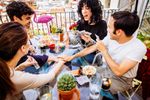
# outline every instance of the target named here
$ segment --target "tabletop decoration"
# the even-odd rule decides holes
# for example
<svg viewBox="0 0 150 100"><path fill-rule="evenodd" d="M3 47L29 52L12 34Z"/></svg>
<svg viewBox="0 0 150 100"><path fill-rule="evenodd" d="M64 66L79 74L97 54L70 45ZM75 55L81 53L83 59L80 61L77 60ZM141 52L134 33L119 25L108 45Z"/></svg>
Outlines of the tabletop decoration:
<svg viewBox="0 0 150 100"><path fill-rule="evenodd" d="M39 40L39 46L41 47L48 46L50 44L51 40L49 36L47 35L42 36Z"/></svg>
<svg viewBox="0 0 150 100"><path fill-rule="evenodd" d="M62 100L79 100L79 96L80 94L76 87L76 81L75 77L68 73L66 73L62 74L62 75L58 77L57 86L57 87L59 94L59 99ZM75 96L74 93L76 93L76 97L73 96Z"/></svg>
<svg viewBox="0 0 150 100"><path fill-rule="evenodd" d="M59 41L62 42L63 42L64 38L63 40L64 33L62 28L57 28L56 34L57 32L59 36Z"/></svg>
<svg viewBox="0 0 150 100"><path fill-rule="evenodd" d="M73 23L69 28L69 30L73 30L73 31L77 30L77 29L78 24L77 23Z"/></svg>

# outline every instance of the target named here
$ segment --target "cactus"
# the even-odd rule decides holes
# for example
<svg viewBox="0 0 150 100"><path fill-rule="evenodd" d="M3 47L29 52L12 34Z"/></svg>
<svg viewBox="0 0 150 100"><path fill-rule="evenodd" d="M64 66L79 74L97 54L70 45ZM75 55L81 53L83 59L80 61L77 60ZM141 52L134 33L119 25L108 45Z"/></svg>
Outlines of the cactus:
<svg viewBox="0 0 150 100"><path fill-rule="evenodd" d="M71 90L76 87L76 81L74 77L70 74L63 74L59 79L57 84L57 88L60 90L64 91L68 91Z"/></svg>

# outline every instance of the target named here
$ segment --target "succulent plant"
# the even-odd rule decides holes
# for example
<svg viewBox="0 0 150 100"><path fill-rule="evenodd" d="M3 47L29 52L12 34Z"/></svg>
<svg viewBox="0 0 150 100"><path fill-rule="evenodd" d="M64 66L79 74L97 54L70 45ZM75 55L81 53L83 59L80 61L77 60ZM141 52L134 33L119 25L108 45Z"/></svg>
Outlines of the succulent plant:
<svg viewBox="0 0 150 100"><path fill-rule="evenodd" d="M63 74L63 75L59 77L57 85L57 88L62 91L67 91L71 90L76 87L76 81L74 77L70 74Z"/></svg>

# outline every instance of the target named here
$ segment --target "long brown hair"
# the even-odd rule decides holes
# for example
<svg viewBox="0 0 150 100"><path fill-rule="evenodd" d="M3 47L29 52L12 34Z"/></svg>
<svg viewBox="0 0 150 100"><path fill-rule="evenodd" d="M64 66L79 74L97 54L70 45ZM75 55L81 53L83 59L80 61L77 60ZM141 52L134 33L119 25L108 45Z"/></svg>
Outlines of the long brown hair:
<svg viewBox="0 0 150 100"><path fill-rule="evenodd" d="M27 43L27 41L28 37L26 32L24 28L21 24L14 22L8 22L10 23L5 23L0 25L0 100L5 100L7 95L7 94L11 94L15 91L15 87L13 83L10 78L11 72L10 74L10 70L7 64L6 63L6 62L11 60L16 54L19 48L23 45Z"/></svg>

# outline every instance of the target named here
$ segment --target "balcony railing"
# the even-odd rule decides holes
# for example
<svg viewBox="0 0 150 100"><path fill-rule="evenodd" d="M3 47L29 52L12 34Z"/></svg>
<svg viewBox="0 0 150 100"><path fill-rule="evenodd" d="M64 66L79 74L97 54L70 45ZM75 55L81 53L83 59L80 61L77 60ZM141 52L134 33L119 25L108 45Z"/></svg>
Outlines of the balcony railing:
<svg viewBox="0 0 150 100"><path fill-rule="evenodd" d="M32 19L31 26L31 30L33 34L43 34L47 33L51 26L54 25L57 27L63 28L65 32L66 31L69 31L69 26L79 20L78 14L75 12L64 12L66 11L62 12L48 13L45 14L55 17L54 18L52 21L48 22L48 28L47 30L47 27L45 23L41 24L42 23L35 23ZM104 10L103 11L103 19L107 21L109 16L113 13L119 10L117 9L106 9ZM7 15L0 15L0 23L10 22L8 21L10 21ZM38 17L41 15L39 14L36 16Z"/></svg>

